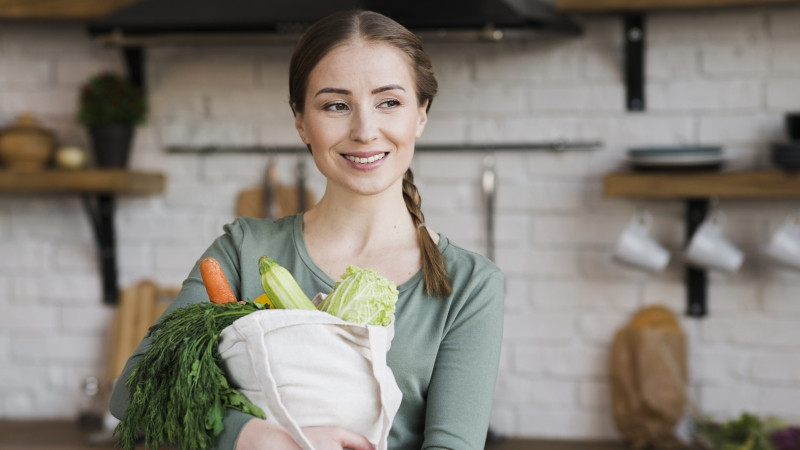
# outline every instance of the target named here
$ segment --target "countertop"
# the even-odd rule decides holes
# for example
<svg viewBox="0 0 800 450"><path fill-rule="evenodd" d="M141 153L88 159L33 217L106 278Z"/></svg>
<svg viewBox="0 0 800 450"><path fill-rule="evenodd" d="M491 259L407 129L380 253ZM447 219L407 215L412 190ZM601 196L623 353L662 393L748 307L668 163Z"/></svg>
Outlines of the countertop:
<svg viewBox="0 0 800 450"><path fill-rule="evenodd" d="M109 437L108 433L87 431L81 428L77 421L0 421L0 449L5 450L116 450L114 443ZM527 439L511 439L501 438L497 441L487 446L485 450L626 450L628 446L618 442L537 440ZM144 446L136 448L144 450Z"/></svg>

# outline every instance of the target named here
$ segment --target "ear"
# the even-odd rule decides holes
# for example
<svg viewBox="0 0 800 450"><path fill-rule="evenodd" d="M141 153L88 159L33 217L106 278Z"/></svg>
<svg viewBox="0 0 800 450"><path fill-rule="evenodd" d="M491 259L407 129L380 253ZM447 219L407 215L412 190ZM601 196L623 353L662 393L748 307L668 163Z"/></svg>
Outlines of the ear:
<svg viewBox="0 0 800 450"><path fill-rule="evenodd" d="M295 127L303 143L307 145L309 144L304 126L303 119L303 113L294 112L295 123Z"/></svg>
<svg viewBox="0 0 800 450"><path fill-rule="evenodd" d="M424 130L425 126L427 122L427 109L428 101L424 101L426 102L418 107L418 119L416 133L416 138L420 138Z"/></svg>

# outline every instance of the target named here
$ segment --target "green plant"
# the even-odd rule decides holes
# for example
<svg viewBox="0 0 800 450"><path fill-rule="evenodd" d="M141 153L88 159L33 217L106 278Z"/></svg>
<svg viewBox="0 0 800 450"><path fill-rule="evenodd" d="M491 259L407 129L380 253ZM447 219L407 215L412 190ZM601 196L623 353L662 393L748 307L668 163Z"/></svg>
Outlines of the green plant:
<svg viewBox="0 0 800 450"><path fill-rule="evenodd" d="M102 72L90 78L80 91L77 119L81 124L90 127L106 125L134 125L143 122L147 113L147 103L144 94L140 88L122 76L111 72Z"/></svg>
<svg viewBox="0 0 800 450"><path fill-rule="evenodd" d="M776 450L769 435L776 430L784 429L786 424L775 418L769 418L763 419L753 414L743 413L737 418L723 422L716 422L710 419L702 419L695 422L696 434L695 438L702 448L717 450Z"/></svg>

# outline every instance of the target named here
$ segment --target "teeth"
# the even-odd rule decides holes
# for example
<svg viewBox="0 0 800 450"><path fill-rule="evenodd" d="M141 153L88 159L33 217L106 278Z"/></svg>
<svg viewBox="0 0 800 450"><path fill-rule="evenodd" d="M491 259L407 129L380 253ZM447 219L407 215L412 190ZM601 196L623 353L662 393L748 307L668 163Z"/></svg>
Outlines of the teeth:
<svg viewBox="0 0 800 450"><path fill-rule="evenodd" d="M367 158L356 157L349 155L346 156L348 160L361 164L365 164L374 162L379 160L383 158L385 154L381 152L381 154L374 155Z"/></svg>

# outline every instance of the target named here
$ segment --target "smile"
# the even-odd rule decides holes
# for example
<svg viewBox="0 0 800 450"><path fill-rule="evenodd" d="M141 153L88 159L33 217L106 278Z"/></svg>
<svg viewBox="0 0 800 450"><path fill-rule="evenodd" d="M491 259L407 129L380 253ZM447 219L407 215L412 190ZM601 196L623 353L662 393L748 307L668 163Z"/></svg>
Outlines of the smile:
<svg viewBox="0 0 800 450"><path fill-rule="evenodd" d="M355 163L364 164L371 163L383 159L386 153L380 153L378 154L367 157L359 157L350 155L346 155L347 159Z"/></svg>

